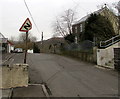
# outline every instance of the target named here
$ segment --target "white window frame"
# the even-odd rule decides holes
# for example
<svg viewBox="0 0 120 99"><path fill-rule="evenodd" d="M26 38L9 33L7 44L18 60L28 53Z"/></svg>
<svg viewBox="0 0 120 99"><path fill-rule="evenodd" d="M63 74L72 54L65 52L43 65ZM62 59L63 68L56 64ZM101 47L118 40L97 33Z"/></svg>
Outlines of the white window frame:
<svg viewBox="0 0 120 99"><path fill-rule="evenodd" d="M80 32L83 32L83 24L80 24Z"/></svg>
<svg viewBox="0 0 120 99"><path fill-rule="evenodd" d="M77 33L77 26L75 26L75 33Z"/></svg>

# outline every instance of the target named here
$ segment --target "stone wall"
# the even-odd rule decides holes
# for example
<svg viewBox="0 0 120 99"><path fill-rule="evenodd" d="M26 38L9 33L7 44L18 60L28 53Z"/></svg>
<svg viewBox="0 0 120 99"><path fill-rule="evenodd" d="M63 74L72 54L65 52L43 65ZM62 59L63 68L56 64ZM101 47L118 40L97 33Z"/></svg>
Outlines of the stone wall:
<svg viewBox="0 0 120 99"><path fill-rule="evenodd" d="M2 71L2 76L1 77L3 78L0 78L2 80L1 83L3 84L0 84L0 88L6 89L7 88L19 87L28 86L28 65L26 64L15 64L11 66L1 66L0 69L1 73Z"/></svg>
<svg viewBox="0 0 120 99"><path fill-rule="evenodd" d="M116 34L119 34L120 34L120 30L119 33L118 32L118 27L119 25L117 15L116 17L112 11L110 11L106 6L103 11L100 12L100 13L103 17L104 15L106 19L107 18L112 24L114 30Z"/></svg>
<svg viewBox="0 0 120 99"><path fill-rule="evenodd" d="M83 61L92 63L96 63L94 57L93 53L86 52L72 51L65 51L61 54L73 57L79 59Z"/></svg>

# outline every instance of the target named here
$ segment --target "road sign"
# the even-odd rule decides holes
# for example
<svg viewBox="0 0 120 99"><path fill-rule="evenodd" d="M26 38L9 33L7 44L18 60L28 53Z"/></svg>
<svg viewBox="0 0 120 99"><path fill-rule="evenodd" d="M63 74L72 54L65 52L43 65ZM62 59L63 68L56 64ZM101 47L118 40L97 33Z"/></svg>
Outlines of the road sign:
<svg viewBox="0 0 120 99"><path fill-rule="evenodd" d="M27 18L19 30L19 31L23 32L27 32L32 28L32 24L29 19L30 18Z"/></svg>
<svg viewBox="0 0 120 99"><path fill-rule="evenodd" d="M30 18L27 18L19 30L19 31L24 32L26 32L26 47L25 52L24 63L26 64L27 51L27 43L28 35L28 31L32 28L32 24L29 19Z"/></svg>

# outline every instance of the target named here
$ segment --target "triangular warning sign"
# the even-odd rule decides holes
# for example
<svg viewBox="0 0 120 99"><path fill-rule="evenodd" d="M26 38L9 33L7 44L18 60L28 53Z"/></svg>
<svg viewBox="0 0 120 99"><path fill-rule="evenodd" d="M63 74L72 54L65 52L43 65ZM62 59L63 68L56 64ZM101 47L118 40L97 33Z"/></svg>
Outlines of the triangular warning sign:
<svg viewBox="0 0 120 99"><path fill-rule="evenodd" d="M19 30L19 31L23 32L27 32L28 31L32 28L32 24L29 19L30 18L27 18Z"/></svg>

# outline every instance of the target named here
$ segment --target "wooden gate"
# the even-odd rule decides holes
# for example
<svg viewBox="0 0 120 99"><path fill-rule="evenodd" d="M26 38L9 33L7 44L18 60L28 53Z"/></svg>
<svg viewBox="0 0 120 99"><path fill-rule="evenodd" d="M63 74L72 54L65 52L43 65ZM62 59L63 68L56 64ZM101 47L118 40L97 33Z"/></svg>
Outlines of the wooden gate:
<svg viewBox="0 0 120 99"><path fill-rule="evenodd" d="M120 48L114 48L114 66L116 70L120 71Z"/></svg>

